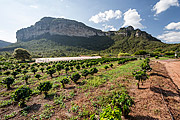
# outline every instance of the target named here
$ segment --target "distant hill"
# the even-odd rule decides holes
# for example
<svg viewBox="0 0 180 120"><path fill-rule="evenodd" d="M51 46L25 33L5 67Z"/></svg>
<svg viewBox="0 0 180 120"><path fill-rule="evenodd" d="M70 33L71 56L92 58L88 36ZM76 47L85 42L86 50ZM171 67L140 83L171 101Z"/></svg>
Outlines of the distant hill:
<svg viewBox="0 0 180 120"><path fill-rule="evenodd" d="M7 46L11 44L12 44L12 43L1 40L0 41L0 48L2 48Z"/></svg>
<svg viewBox="0 0 180 120"><path fill-rule="evenodd" d="M45 17L40 20L30 27L21 29L17 31L16 35L17 39L17 43L12 44L4 48L1 48L0 51L12 51L16 48L21 47L29 50L32 54L45 57L54 56L75 56L85 54L113 53L118 54L116 53L123 52L133 53L139 50L146 50L150 52L154 51L157 49L163 49L164 51L169 50L180 50L180 44L167 44L163 43L159 40L146 32L139 29L135 29L131 26L125 28L121 28L117 31L112 31L104 32L95 28L89 27L82 23L74 20L70 20L66 19L58 18Z"/></svg>

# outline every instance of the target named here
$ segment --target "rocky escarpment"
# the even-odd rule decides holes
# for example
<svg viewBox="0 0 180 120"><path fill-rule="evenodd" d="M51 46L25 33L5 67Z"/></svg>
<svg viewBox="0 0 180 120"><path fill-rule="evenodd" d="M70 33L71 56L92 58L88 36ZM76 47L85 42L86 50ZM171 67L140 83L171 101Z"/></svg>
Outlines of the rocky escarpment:
<svg viewBox="0 0 180 120"><path fill-rule="evenodd" d="M144 31L139 30L141 29L135 29L131 26L129 26L127 27L121 28L117 31L110 31L106 32L107 37L108 36L112 36L116 35L126 37L131 37L135 38L135 37L137 38L142 37L140 38L146 39L152 41L159 41L159 42L161 41L156 38L152 36L146 32Z"/></svg>
<svg viewBox="0 0 180 120"><path fill-rule="evenodd" d="M16 32L16 34L17 42L26 41L28 41L34 39L38 37L46 34L53 35L71 36L85 37L96 36L105 36L105 33L100 30L95 29L87 26L84 24L83 23L72 20L71 20L60 18L44 17L39 21L34 24L36 25L30 26L31 27L21 29Z"/></svg>

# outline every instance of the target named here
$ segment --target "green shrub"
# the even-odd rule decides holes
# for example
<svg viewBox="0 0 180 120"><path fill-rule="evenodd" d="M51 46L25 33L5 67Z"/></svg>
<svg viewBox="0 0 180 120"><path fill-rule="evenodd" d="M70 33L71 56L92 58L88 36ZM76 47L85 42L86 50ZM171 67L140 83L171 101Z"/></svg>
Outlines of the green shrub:
<svg viewBox="0 0 180 120"><path fill-rule="evenodd" d="M28 83L28 79L32 77L29 75L25 75L22 77L23 81L24 79L27 85Z"/></svg>
<svg viewBox="0 0 180 120"><path fill-rule="evenodd" d="M91 75L93 75L93 74L98 72L98 69L94 67L95 68L91 68L89 72L90 72Z"/></svg>
<svg viewBox="0 0 180 120"><path fill-rule="evenodd" d="M105 109L103 109L103 111L100 115L100 120L123 120L121 118L122 112L121 114L121 109L116 106L115 107L111 107L109 104L108 107L107 105Z"/></svg>
<svg viewBox="0 0 180 120"><path fill-rule="evenodd" d="M69 70L70 70L69 67L65 67L66 75Z"/></svg>
<svg viewBox="0 0 180 120"><path fill-rule="evenodd" d="M69 83L69 79L66 77L65 77L60 81L63 87L64 88L65 88L65 84L68 84Z"/></svg>
<svg viewBox="0 0 180 120"><path fill-rule="evenodd" d="M44 92L45 96L46 99L48 92L52 87L52 83L48 81L45 82L42 83L41 82L37 88L41 93Z"/></svg>
<svg viewBox="0 0 180 120"><path fill-rule="evenodd" d="M50 74L51 78L53 78L53 74L57 71L53 68L49 68L51 69L47 69L49 70L45 72L48 74Z"/></svg>
<svg viewBox="0 0 180 120"><path fill-rule="evenodd" d="M137 51L133 54L138 55L145 55L149 53L144 50L140 50L138 51Z"/></svg>
<svg viewBox="0 0 180 120"><path fill-rule="evenodd" d="M112 62L109 66L112 68L113 66Z"/></svg>
<svg viewBox="0 0 180 120"><path fill-rule="evenodd" d="M35 79L36 77L39 81L40 77L43 77L39 74L36 74L35 77Z"/></svg>
<svg viewBox="0 0 180 120"><path fill-rule="evenodd" d="M15 101L19 102L19 106L21 107L25 107L26 106L25 101L26 98L30 97L30 96L32 92L32 90L28 87L21 86L21 87L15 90L13 97Z"/></svg>
<svg viewBox="0 0 180 120"><path fill-rule="evenodd" d="M29 72L26 70L25 70L22 72L25 76L26 74L27 73Z"/></svg>
<svg viewBox="0 0 180 120"><path fill-rule="evenodd" d="M141 64L141 69L146 71L147 70L151 71L152 69L148 63L146 62L145 62Z"/></svg>
<svg viewBox="0 0 180 120"><path fill-rule="evenodd" d="M75 82L76 84L77 82L80 78L81 77L79 73L73 73L71 77L71 80Z"/></svg>
<svg viewBox="0 0 180 120"><path fill-rule="evenodd" d="M14 71L10 74L14 76L15 79L17 74L18 76L18 72L16 71Z"/></svg>
<svg viewBox="0 0 180 120"><path fill-rule="evenodd" d="M42 66L40 69L43 74L44 69Z"/></svg>
<svg viewBox="0 0 180 120"><path fill-rule="evenodd" d="M128 116L129 112L130 112L130 108L134 103L134 101L132 99L127 93L123 92L124 93L117 93L113 96L112 103L113 105L118 107L118 109L119 107L121 111L123 116L126 116L124 117Z"/></svg>
<svg viewBox="0 0 180 120"><path fill-rule="evenodd" d="M7 76L11 74L11 72L10 71L6 71L5 70L4 75L8 75Z"/></svg>
<svg viewBox="0 0 180 120"><path fill-rule="evenodd" d="M120 53L119 52L118 57L126 56L130 56L130 54L128 53Z"/></svg>
<svg viewBox="0 0 180 120"><path fill-rule="evenodd" d="M86 77L85 78L85 80L87 75L88 77L89 71L85 69L82 71L82 76Z"/></svg>
<svg viewBox="0 0 180 120"><path fill-rule="evenodd" d="M155 56L155 59L159 59L159 56Z"/></svg>
<svg viewBox="0 0 180 120"><path fill-rule="evenodd" d="M106 70L110 67L106 65L107 66L104 66L105 71Z"/></svg>
<svg viewBox="0 0 180 120"><path fill-rule="evenodd" d="M77 70L80 70L80 66L78 64L76 67Z"/></svg>
<svg viewBox="0 0 180 120"><path fill-rule="evenodd" d="M38 69L34 68L30 70L34 73L35 76L35 73L38 71L36 70Z"/></svg>
<svg viewBox="0 0 180 120"><path fill-rule="evenodd" d="M147 79L148 77L145 71L139 70L141 71L137 71L132 73L136 80L138 80L137 86L138 84L138 90L139 88L139 83L141 82L143 86L143 81Z"/></svg>
<svg viewBox="0 0 180 120"><path fill-rule="evenodd" d="M5 84L6 84L7 88L7 90L11 89L10 85L13 84L14 80L14 78L12 77L7 77L3 79L2 83Z"/></svg>
<svg viewBox="0 0 180 120"><path fill-rule="evenodd" d="M55 65L57 72L58 70L59 75L60 73L60 72L63 68L63 67L59 62L57 65L56 63L56 67Z"/></svg>

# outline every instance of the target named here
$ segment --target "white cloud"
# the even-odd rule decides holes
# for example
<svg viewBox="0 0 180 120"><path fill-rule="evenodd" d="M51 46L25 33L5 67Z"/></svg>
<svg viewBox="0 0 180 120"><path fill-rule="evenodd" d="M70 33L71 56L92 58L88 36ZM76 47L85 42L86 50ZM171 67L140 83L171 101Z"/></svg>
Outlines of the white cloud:
<svg viewBox="0 0 180 120"><path fill-rule="evenodd" d="M3 40L9 42L14 42L12 43L16 42L16 38L15 40L16 37L16 33L15 35L16 32L15 31L11 32L2 30L0 30L0 40ZM12 33L13 33L13 34L12 35Z"/></svg>
<svg viewBox="0 0 180 120"><path fill-rule="evenodd" d="M173 22L164 27L167 28L165 29L172 30L170 29L180 30L180 22L174 23L176 22Z"/></svg>
<svg viewBox="0 0 180 120"><path fill-rule="evenodd" d="M116 31L117 30L114 26L110 25L103 24L102 26L104 27L103 30L104 31L110 30L111 31Z"/></svg>
<svg viewBox="0 0 180 120"><path fill-rule="evenodd" d="M137 28L146 28L140 23L142 20L140 16L136 10L137 9L130 9L124 13L124 23L122 27L128 26L132 26L136 29Z"/></svg>
<svg viewBox="0 0 180 120"><path fill-rule="evenodd" d="M39 7L36 5L30 5L29 7L37 9Z"/></svg>
<svg viewBox="0 0 180 120"><path fill-rule="evenodd" d="M160 1L155 4L157 5L154 5L152 10L157 12L156 13L155 15L159 14L164 11L165 11L172 6L179 6L179 4L178 0L160 0Z"/></svg>
<svg viewBox="0 0 180 120"><path fill-rule="evenodd" d="M95 23L99 23L103 22L108 21L111 19L115 18L116 19L120 19L122 16L122 12L119 10L114 11L112 10L108 10L110 11L106 11L102 13L103 12L101 12L96 15L93 16L88 20L94 22Z"/></svg>
<svg viewBox="0 0 180 120"><path fill-rule="evenodd" d="M157 36L157 38L162 40L168 43L179 43L180 41L180 32L174 31L166 31L164 34L160 35Z"/></svg>

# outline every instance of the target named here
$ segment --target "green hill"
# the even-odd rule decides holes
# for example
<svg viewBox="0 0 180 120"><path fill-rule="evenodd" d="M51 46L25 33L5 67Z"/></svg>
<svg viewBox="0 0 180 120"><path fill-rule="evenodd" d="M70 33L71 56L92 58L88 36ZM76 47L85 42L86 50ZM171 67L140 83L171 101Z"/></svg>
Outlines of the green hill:
<svg viewBox="0 0 180 120"><path fill-rule="evenodd" d="M7 41L0 40L0 48L6 47L7 46L11 44L10 42L5 42Z"/></svg>
<svg viewBox="0 0 180 120"><path fill-rule="evenodd" d="M159 40L147 33L138 29L135 29L131 26L125 28L121 28L117 31L111 31L105 32L89 27L82 23L72 20L57 18L45 17L40 20L33 25L29 27L18 30L16 34L18 42L10 45L6 47L0 49L1 52L8 51L12 51L16 48L24 48L28 50L32 53L34 57L48 57L71 56L84 55L93 54L97 54L101 53L106 54L108 53L117 54L120 52L124 52L133 53L139 50L145 50L151 52L156 51L158 49L164 52L167 51L175 51L180 50L180 44L167 44L163 43Z"/></svg>

